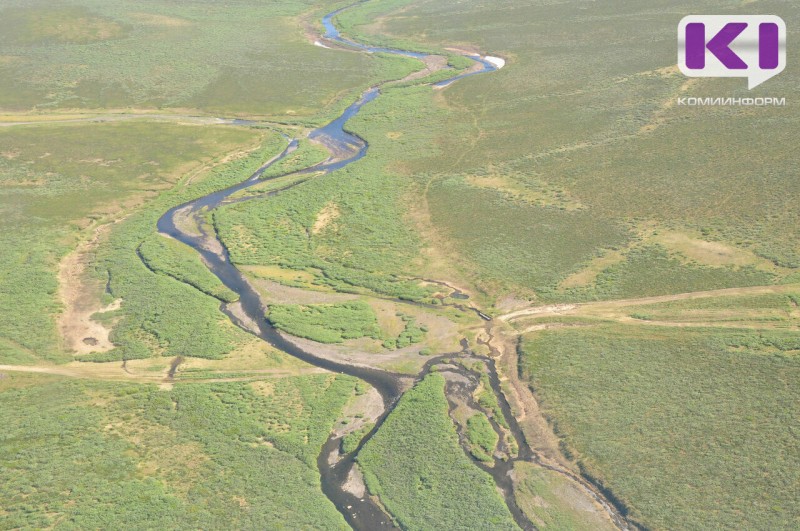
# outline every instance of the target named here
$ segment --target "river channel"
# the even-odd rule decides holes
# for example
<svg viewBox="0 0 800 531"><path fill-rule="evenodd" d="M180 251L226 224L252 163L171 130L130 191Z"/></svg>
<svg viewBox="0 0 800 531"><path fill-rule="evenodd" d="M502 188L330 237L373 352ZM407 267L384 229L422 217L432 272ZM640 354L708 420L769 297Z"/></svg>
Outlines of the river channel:
<svg viewBox="0 0 800 531"><path fill-rule="evenodd" d="M226 304L221 308L235 324L256 335L283 352L323 369L356 377L372 385L381 394L384 408L373 429L363 439L356 450L347 455L339 455L340 440L333 435L327 441L318 459L322 490L355 530L397 529L396 524L375 499L368 495L358 497L344 488L360 448L377 432L404 392L434 368L452 375L445 389L452 408L459 401L477 407L471 397L480 376L457 360L480 361L484 363L508 429L503 433L495 419L492 423L498 433L515 442L518 449L496 458L491 464L474 463L492 475L518 525L524 529L536 529L516 505L510 473L516 460L536 460L501 390L492 358L476 356L464 340L462 351L430 359L417 376L403 375L361 365L334 361L317 356L299 347L276 330L265 317L266 306L257 291L231 261L228 251L215 232L202 218L206 213L229 201L233 194L263 182L262 175L266 169L291 153L297 146L297 139L288 139L285 151L266 163L252 175L235 185L172 208L159 219L157 226L159 232L189 245L199 253L210 271L239 296L239 303L235 311ZM347 131L344 126L366 105L380 96L380 84L367 90L335 120L311 132L307 137L326 146L333 155L329 160L294 173L312 176L333 172L366 156L370 145L365 140ZM349 6L326 15L322 20L327 45L369 53L384 53L424 59L427 54L410 51L369 46L349 40L341 35L335 25L335 17ZM496 70L495 64L483 57L466 55L478 65L467 72L455 71L451 78L435 83L438 87L444 87L463 78ZM302 184L302 180L281 190ZM246 196L235 201L254 199ZM463 298L459 292L453 292L459 298Z"/></svg>

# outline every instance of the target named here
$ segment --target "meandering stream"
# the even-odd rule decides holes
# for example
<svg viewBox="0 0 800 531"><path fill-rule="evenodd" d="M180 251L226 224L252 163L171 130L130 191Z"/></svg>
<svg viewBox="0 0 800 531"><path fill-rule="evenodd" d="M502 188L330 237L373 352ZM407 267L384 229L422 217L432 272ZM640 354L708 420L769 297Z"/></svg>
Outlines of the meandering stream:
<svg viewBox="0 0 800 531"><path fill-rule="evenodd" d="M461 358L484 361L490 378L492 391L497 397L511 437L516 441L519 449L515 454L495 459L491 465L480 465L493 477L518 525L525 530L535 528L518 507L513 494L510 473L515 461L521 459L531 461L535 458L502 393L493 361L489 358L474 356L465 340L462 351L431 359L416 377L323 358L297 346L272 327L265 317L266 306L257 291L231 261L227 250L213 229L208 228L202 217L204 213L217 208L237 192L263 182L261 176L268 167L290 154L297 146L297 140L291 139L283 153L266 163L255 173L240 183L170 209L158 221L158 231L193 247L202 257L209 270L239 296L239 306L223 305L222 310L236 324L263 339L278 349L313 365L335 372L347 374L365 381L378 390L384 402L384 411L369 434L364 437L357 450L336 460L331 455L338 455L340 440L332 435L324 447L318 461L323 491L355 530L395 529L396 525L379 504L369 496L358 497L347 491L344 486L353 467L358 450L377 432L405 390L427 374L434 366L444 364L460 383L449 382L446 388L451 406L459 396L473 407L477 407L469 396L475 385L476 374L453 362ZM380 96L380 86L375 86L365 92L334 121L310 133L309 138L324 144L336 155L327 161L299 171L295 175L333 172L366 156L369 146L365 140L346 131L345 124L367 104ZM370 53L380 52L423 59L427 54L387 48L372 47L351 41L341 36L334 23L334 17L347 7L324 16L322 21L328 42ZM435 85L445 86L465 77L497 70L496 66L484 58L468 56L482 66L467 73L460 73ZM493 425L499 433L500 427L493 420ZM298 181L283 190L303 183ZM235 201L254 199L246 197Z"/></svg>

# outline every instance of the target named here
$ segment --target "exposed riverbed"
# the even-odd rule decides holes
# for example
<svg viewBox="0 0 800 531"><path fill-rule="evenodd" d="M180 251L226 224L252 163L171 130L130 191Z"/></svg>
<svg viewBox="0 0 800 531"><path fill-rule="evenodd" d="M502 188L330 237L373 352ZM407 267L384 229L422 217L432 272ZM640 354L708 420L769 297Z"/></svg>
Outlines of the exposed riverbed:
<svg viewBox="0 0 800 531"><path fill-rule="evenodd" d="M172 208L158 220L158 231L193 247L202 257L209 270L240 297L237 303L222 306L222 310L234 323L286 353L320 368L353 376L367 382L377 390L382 401L382 411L371 430L350 454L342 455L340 434L332 433L317 460L323 491L354 529L375 530L397 528L378 500L363 491L355 461L360 449L378 431L404 392L436 367L450 374L446 390L452 411L459 403L477 411L482 409L472 397L482 376L474 369L467 369L463 361L480 362L489 378L491 392L495 394L504 421L491 417L492 412L485 411L499 435L500 442L491 463L474 462L493 477L518 525L524 529L536 529L518 506L514 497L512 472L514 462L520 460L537 462L502 392L493 360L473 353L465 339L461 351L431 359L416 376L403 375L377 368L317 355L276 330L265 318L266 305L258 291L231 261L227 250L213 229L204 222L202 215L228 202L235 193L263 182L261 176L268 167L291 153L297 146L296 139L287 139L287 149L241 183ZM328 160L295 173L313 178L312 174L333 172L366 156L369 146L365 140L345 130L345 124L367 104L380 96L380 86L375 86L366 91L336 120L311 132L309 138L326 146L332 154ZM396 49L373 47L348 40L341 36L334 23L335 18L344 8L324 16L322 22L326 32L323 40L314 43L328 48L345 47L368 53L385 53L425 59L427 54ZM504 64L499 58L464 55L475 61L477 66L465 72L455 72L452 78L438 82L433 86L442 88L465 77L494 71ZM455 289L452 298L465 300L468 296ZM463 439L462 427L458 427L464 451L469 452ZM302 184L302 180L282 190ZM235 199L245 201L258 196Z"/></svg>

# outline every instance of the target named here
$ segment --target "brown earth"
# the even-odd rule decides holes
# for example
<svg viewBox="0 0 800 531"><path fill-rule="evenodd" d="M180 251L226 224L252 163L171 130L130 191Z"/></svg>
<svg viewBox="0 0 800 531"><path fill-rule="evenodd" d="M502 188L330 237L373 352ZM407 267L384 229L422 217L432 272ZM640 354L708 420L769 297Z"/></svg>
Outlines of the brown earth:
<svg viewBox="0 0 800 531"><path fill-rule="evenodd" d="M335 202L330 202L319 212L312 229L312 233L316 235L323 231L326 228L333 222L340 217L340 212L338 207Z"/></svg>
<svg viewBox="0 0 800 531"><path fill-rule="evenodd" d="M61 261L58 272L59 294L64 306L64 310L58 319L58 327L66 349L79 354L109 351L115 347L109 338L110 330L103 324L91 319L94 313L116 310L121 306L121 299L103 307L100 298L103 288L101 281L86 276L85 272L102 237L107 234L113 224L120 222L123 218L95 227L91 239L82 243Z"/></svg>

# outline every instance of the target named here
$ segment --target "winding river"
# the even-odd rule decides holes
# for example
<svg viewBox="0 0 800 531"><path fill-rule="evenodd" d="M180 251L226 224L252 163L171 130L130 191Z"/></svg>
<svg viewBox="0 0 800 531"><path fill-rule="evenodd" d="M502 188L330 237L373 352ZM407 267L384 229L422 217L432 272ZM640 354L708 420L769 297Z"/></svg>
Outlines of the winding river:
<svg viewBox="0 0 800 531"><path fill-rule="evenodd" d="M203 220L202 215L229 201L233 194L263 182L261 176L265 170L297 148L297 140L288 138L288 145L282 153L266 163L247 179L235 185L170 209L158 221L157 230L190 246L200 254L210 271L239 296L239 302L232 305L223 304L221 309L236 325L258 336L280 350L320 368L353 376L369 383L381 394L385 409L371 431L351 454L338 456L340 440L331 434L318 459L322 489L353 528L359 530L397 529L396 523L371 496L356 496L346 490L345 484L353 469L358 451L378 430L406 389L422 378L435 366L454 376L445 387L451 407L459 400L478 409L471 397L480 376L453 361L459 359L479 360L486 364L487 372L507 425L508 434L500 428L495 419L492 423L497 433L517 442L518 449L513 455L508 450L502 458L496 457L491 465L476 463L493 477L518 525L524 529L536 529L517 506L513 493L510 472L516 460L536 460L502 392L492 358L475 356L464 341L462 351L430 359L417 377L322 358L299 347L273 328L264 316L267 308L256 290L232 263L228 252L216 233ZM365 140L345 130L346 123L366 105L380 96L380 84L366 91L335 120L311 132L308 137L327 146L334 155L329 160L294 173L294 175L326 173L333 172L366 156L369 146ZM346 7L326 15L322 21L326 31L325 39L330 44L371 53L385 53L424 59L426 54L402 50L367 46L342 37L334 24L334 18ZM440 88L468 76L494 71L498 68L485 58L465 55L481 66L436 83ZM463 433L458 430L466 451ZM283 189L302 184L302 180ZM454 292L457 298L463 298L460 293ZM253 199L246 197L235 201Z"/></svg>

